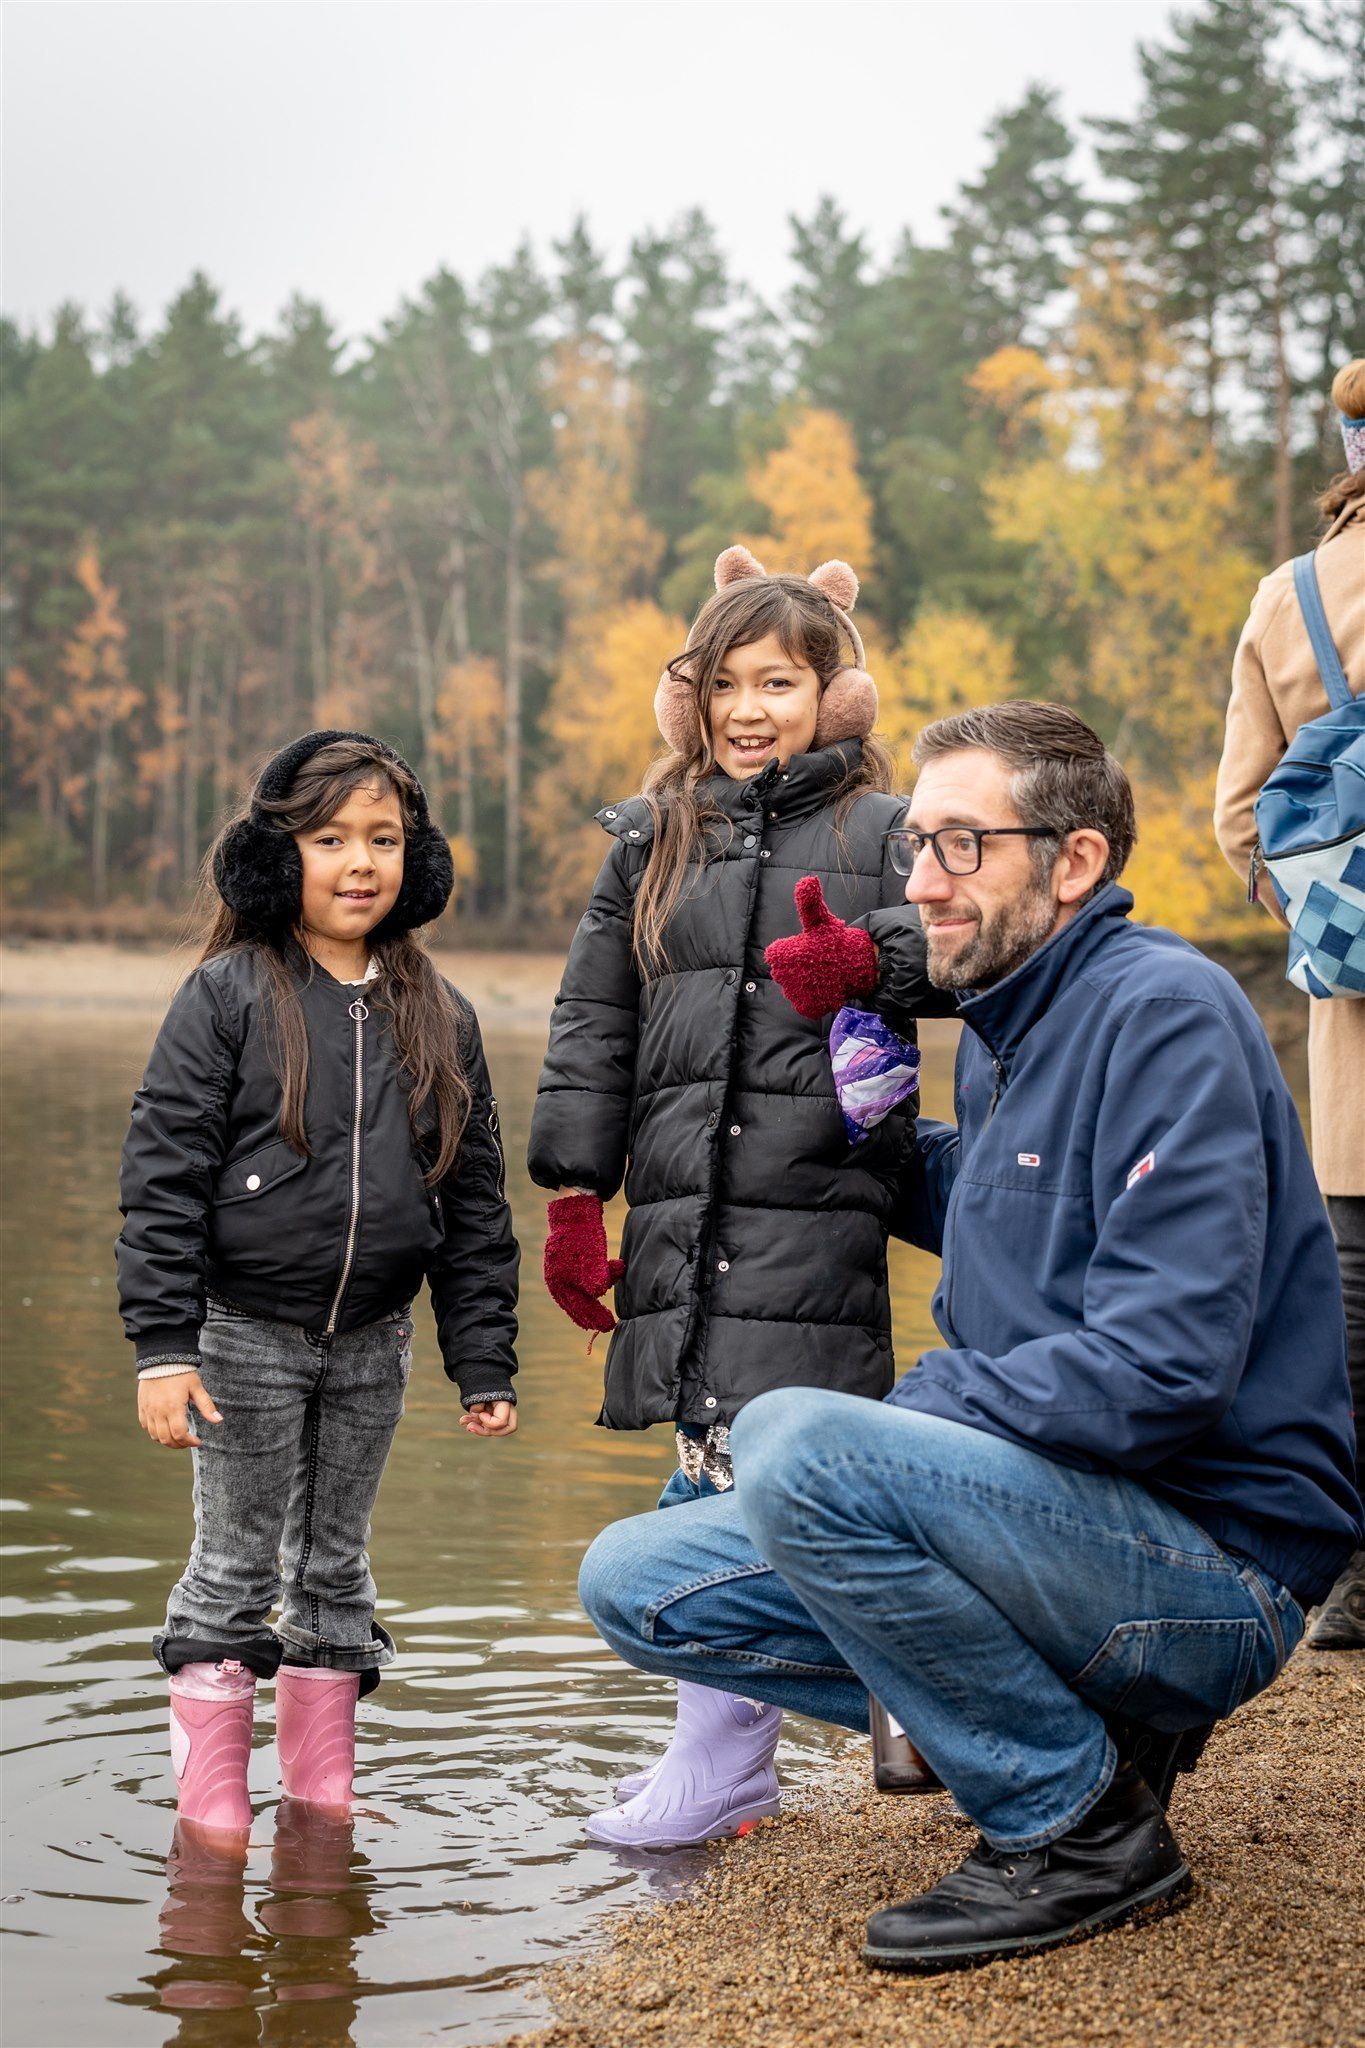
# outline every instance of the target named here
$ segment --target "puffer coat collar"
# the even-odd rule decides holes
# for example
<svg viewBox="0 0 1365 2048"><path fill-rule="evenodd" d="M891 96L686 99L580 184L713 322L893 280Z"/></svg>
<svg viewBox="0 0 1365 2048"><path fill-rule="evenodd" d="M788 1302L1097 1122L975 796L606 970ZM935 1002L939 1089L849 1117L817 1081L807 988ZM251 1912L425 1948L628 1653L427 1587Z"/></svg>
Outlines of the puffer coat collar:
<svg viewBox="0 0 1365 2048"><path fill-rule="evenodd" d="M761 815L773 822L796 823L827 807L842 784L858 769L863 743L856 738L810 753L793 756L785 765L772 760L755 777L741 781L718 772L699 786L708 806L738 825ZM639 796L599 809L595 820L614 837L647 846L654 836L650 806Z"/></svg>

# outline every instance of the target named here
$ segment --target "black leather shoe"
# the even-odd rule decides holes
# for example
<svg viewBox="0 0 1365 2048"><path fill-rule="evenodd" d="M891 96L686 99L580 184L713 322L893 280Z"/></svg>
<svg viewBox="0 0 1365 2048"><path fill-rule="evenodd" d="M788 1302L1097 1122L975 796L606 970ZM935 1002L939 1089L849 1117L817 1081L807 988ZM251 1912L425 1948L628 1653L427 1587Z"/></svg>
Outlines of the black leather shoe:
<svg viewBox="0 0 1365 2048"><path fill-rule="evenodd" d="M868 1924L864 1960L883 1969L934 1971L975 1966L1011 1955L1033 1952L1109 1927L1139 1911L1188 1892L1191 1876L1158 1801L1135 1768L1119 1770L1109 1787L1078 1825L1041 1850L996 1850L982 1838L960 1867L923 1895L875 1914Z"/></svg>
<svg viewBox="0 0 1365 2048"><path fill-rule="evenodd" d="M1163 1807L1168 1804L1176 1776L1193 1772L1217 1723L1204 1724L1173 1734L1157 1730L1145 1723L1116 1716L1105 1716L1106 1725L1116 1747L1119 1769L1132 1764Z"/></svg>

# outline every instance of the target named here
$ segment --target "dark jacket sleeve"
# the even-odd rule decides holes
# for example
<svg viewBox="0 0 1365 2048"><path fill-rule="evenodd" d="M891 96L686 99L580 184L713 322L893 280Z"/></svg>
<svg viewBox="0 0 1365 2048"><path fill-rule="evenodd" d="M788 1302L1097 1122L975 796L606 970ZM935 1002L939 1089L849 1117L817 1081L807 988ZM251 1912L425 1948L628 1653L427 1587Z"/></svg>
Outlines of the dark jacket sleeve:
<svg viewBox="0 0 1365 2048"><path fill-rule="evenodd" d="M444 1233L441 1247L428 1263L427 1275L446 1374L460 1385L462 1404L495 1398L514 1399L519 1253L505 1192L505 1166L497 1111L477 1020L462 1000L462 1057L473 1100L455 1165L440 1186Z"/></svg>
<svg viewBox="0 0 1365 2048"><path fill-rule="evenodd" d="M874 911L865 922L878 951L878 985L867 1004L881 1015L888 1026L902 1036L913 1035L909 1028L915 1019L930 1017L955 1017L960 1013L954 992L937 988L928 977L926 943L918 911L904 902Z"/></svg>
<svg viewBox="0 0 1365 2048"><path fill-rule="evenodd" d="M1237 1392L1251 1336L1267 1218L1267 1177L1255 1083L1228 1021L1206 1001L1161 999L1139 1003L1123 1022L1109 1060L1095 1133L1092 1196L1099 1227L1085 1277L1082 1322L1017 1344L998 1356L967 1348L930 1350L887 1399L994 1433L1083 1469L1114 1467L1139 1474L1175 1455L1218 1422Z"/></svg>
<svg viewBox="0 0 1365 2048"><path fill-rule="evenodd" d="M126 1333L135 1344L138 1366L175 1361L195 1362L205 1310L205 1280L209 1209L216 1176L225 1155L229 1101L240 1045L239 1025L219 982L202 970L192 974L176 995L159 1032L140 1088L136 1094L121 1163L120 1208L125 1219L116 1247L120 1309Z"/></svg>
<svg viewBox="0 0 1365 2048"><path fill-rule="evenodd" d="M960 1139L955 1126L922 1117L916 1119L914 1146L907 1154L895 1193L895 1200L889 1222L890 1234L941 1257L947 1208L960 1161Z"/></svg>
<svg viewBox="0 0 1365 2048"><path fill-rule="evenodd" d="M617 841L604 863L572 943L555 1007L531 1125L528 1164L532 1181L546 1189L583 1188L608 1200L619 1189L625 1171L634 1088L641 986L632 953L633 903L628 853Z"/></svg>

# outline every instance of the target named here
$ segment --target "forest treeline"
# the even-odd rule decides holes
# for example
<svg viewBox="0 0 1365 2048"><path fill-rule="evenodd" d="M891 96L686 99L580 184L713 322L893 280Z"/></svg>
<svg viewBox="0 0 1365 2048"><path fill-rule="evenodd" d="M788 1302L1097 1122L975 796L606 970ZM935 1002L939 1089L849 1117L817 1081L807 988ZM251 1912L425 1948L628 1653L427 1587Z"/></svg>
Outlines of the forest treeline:
<svg viewBox="0 0 1365 2048"><path fill-rule="evenodd" d="M931 245L908 234L884 264L832 198L791 225L791 292L780 307L753 298L698 212L638 237L617 272L581 220L545 253L526 245L476 281L440 269L371 338L346 347L323 307L296 297L273 332L250 341L210 280L196 274L151 332L123 296L98 317L64 305L44 333L3 331L5 550L0 601L6 728L3 888L9 905L181 906L215 827L267 750L295 731L328 724L376 729L415 760L456 852L462 914L519 931L576 905L601 853L590 812L633 787L657 743L650 703L661 664L679 649L719 548L742 537L772 569L847 557L864 577L859 614L893 743L945 708L1015 693L1063 698L1096 723L1139 785L1142 841L1133 872L1143 912L1208 936L1234 915L1239 891L1214 852L1207 823L1232 647L1258 577L1313 535L1313 492L1339 464L1326 394L1365 302L1365 0L1326 0L1305 14L1268 0L1206 0L1140 54L1141 99L1132 119L1066 128L1051 90L1034 84L989 127L985 168L955 196Z"/></svg>

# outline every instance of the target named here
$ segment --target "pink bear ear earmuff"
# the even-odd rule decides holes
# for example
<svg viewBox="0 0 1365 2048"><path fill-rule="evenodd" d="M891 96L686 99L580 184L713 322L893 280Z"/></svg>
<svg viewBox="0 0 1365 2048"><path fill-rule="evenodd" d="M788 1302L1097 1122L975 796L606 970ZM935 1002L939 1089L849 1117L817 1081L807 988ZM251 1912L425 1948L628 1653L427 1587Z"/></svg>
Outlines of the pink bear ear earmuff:
<svg viewBox="0 0 1365 2048"><path fill-rule="evenodd" d="M665 668L656 689L653 708L658 727L667 745L674 751L685 755L689 753L698 731L699 722L695 690L690 680Z"/></svg>
<svg viewBox="0 0 1365 2048"><path fill-rule="evenodd" d="M827 599L850 640L857 665L837 671L822 693L813 746L823 748L851 738L864 738L874 730L878 713L878 698L875 684L865 668L866 657L861 638L850 616L859 594L858 577L847 563L836 559L824 563L811 572L808 581Z"/></svg>
<svg viewBox="0 0 1365 2048"><path fill-rule="evenodd" d="M676 752L688 754L698 734L698 717L695 691L691 681L666 669L661 676L654 698L654 712L659 729L667 745ZM714 565L714 582L718 593L738 582L764 578L767 572L747 548L737 543L721 552Z"/></svg>
<svg viewBox="0 0 1365 2048"><path fill-rule="evenodd" d="M848 564L836 559L820 565L807 580L827 599L848 636L857 665L837 671L822 693L813 743L819 749L846 739L865 737L874 730L878 713L877 688L866 670L863 643L850 615L859 594L858 577ZM653 698L656 721L667 745L676 752L688 754L698 735L698 714L695 690L690 680L665 669ZM738 582L766 577L767 571L749 550L738 543L724 550L716 560L714 574L716 589L721 591Z"/></svg>
<svg viewBox="0 0 1365 2048"><path fill-rule="evenodd" d="M767 572L748 549L742 545L736 544L724 550L717 558L714 567L714 579L716 590L720 592L736 582L764 578ZM854 586L856 594L856 578Z"/></svg>
<svg viewBox="0 0 1365 2048"><path fill-rule="evenodd" d="M855 608L860 586L856 574L847 563L835 558L821 565L811 572L807 580L826 597L834 608L841 613L850 613Z"/></svg>
<svg viewBox="0 0 1365 2048"><path fill-rule="evenodd" d="M836 672L821 696L813 743L816 751L847 739L867 737L875 729L878 713L878 698L875 682L862 667L849 667Z"/></svg>

